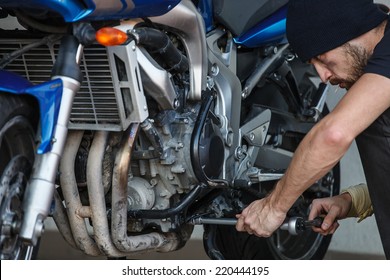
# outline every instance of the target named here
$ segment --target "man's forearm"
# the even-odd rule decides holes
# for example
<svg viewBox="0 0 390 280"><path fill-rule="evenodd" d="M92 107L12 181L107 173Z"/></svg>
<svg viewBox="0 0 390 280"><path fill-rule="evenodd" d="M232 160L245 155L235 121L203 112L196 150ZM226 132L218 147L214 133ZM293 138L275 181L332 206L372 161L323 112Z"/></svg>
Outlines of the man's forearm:
<svg viewBox="0 0 390 280"><path fill-rule="evenodd" d="M374 74L364 74L346 94L332 112L317 124L313 128L302 141L295 153L291 163L285 174L277 184L273 193L270 194L273 206L280 210L287 211L301 194L314 183L326 174L341 158L345 153L356 136L364 130L388 108L390 107L390 79Z"/></svg>
<svg viewBox="0 0 390 280"><path fill-rule="evenodd" d="M328 173L337 163L345 153L353 141L352 137L345 134L338 126L333 124L332 116L329 116L330 120L326 119L322 120L318 125L313 128L300 144L285 174L277 184L273 192L271 201L276 208L286 212L294 203L299 196L308 188L317 181Z"/></svg>

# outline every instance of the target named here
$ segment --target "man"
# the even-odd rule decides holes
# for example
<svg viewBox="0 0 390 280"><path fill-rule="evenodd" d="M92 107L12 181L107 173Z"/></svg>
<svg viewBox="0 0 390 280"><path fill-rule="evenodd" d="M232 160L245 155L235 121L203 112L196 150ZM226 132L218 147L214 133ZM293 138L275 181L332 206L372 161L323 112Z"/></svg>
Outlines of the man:
<svg viewBox="0 0 390 280"><path fill-rule="evenodd" d="M390 179L390 28L387 14L379 10L372 0L290 0L287 17L287 36L291 46L295 51L300 59L313 64L322 80L349 90L332 112L315 125L300 144L285 174L266 198L253 202L238 215L237 230L263 237L268 237L282 224L290 207L303 192L324 175L341 159L355 138L361 157L380 234L386 257L390 258ZM328 213L320 227L325 234L335 222Z"/></svg>

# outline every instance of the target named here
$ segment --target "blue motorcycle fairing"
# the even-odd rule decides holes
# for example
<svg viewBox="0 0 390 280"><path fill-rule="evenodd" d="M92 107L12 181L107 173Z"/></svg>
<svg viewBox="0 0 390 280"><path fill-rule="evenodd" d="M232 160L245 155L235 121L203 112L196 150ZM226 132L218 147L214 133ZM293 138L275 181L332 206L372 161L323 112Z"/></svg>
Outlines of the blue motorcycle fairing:
<svg viewBox="0 0 390 280"><path fill-rule="evenodd" d="M181 0L109 0L111 1L103 0L23 0L19 1L11 0L0 0L0 7L6 7L31 10L32 11L40 9L48 9L55 12L63 17L66 22L75 22L81 20L88 20L92 21L101 20L118 20L126 18L137 18L144 17L159 16L166 13L176 6Z"/></svg>
<svg viewBox="0 0 390 280"><path fill-rule="evenodd" d="M84 0L88 7L93 7L93 12L84 19L89 20L108 20L130 18L139 18L146 17L159 16L164 14L168 12L176 6L182 0L112 0L108 3L107 0ZM117 7L115 11L115 6Z"/></svg>
<svg viewBox="0 0 390 280"><path fill-rule="evenodd" d="M246 33L238 37L234 38L235 43L251 48L255 48L263 46L268 44L288 42L285 35L286 31L286 27L287 5L279 10L274 14L246 32Z"/></svg>
<svg viewBox="0 0 390 280"><path fill-rule="evenodd" d="M197 7L205 23L205 27L207 32L211 31L214 27L213 16L213 7L212 0L200 0Z"/></svg>
<svg viewBox="0 0 390 280"><path fill-rule="evenodd" d="M38 85L34 85L22 77L14 73L3 70L0 70L0 91L16 94L28 94L33 96L38 100L40 112L41 132L41 143L38 148L37 153L39 154L43 154L51 150L51 144L55 126L57 121L62 95L63 85L61 79L55 79Z"/></svg>
<svg viewBox="0 0 390 280"><path fill-rule="evenodd" d="M84 18L88 15L94 11L90 7L86 7L82 1L68 0L24 0L20 1L10 0L0 0L0 7L7 8L13 8L24 9L33 11L40 10L45 10L47 9L56 12L62 16L66 22L74 22Z"/></svg>

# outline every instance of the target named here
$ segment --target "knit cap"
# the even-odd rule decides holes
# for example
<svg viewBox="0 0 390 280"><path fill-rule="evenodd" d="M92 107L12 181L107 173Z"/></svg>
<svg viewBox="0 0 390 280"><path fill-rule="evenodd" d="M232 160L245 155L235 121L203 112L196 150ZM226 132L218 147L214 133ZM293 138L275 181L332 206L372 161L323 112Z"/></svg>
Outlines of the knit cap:
<svg viewBox="0 0 390 280"><path fill-rule="evenodd" d="M351 40L365 33L374 28L387 18L387 14L380 10L373 0L290 0L288 7L286 27L287 37L290 45L302 61L307 61L312 58L338 47Z"/></svg>

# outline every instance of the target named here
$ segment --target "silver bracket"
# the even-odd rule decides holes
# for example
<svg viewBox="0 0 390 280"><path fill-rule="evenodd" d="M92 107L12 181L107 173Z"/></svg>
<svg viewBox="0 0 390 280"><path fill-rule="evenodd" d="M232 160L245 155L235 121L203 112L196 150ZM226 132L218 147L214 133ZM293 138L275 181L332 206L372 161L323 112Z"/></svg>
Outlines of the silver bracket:
<svg viewBox="0 0 390 280"><path fill-rule="evenodd" d="M252 168L248 169L246 174L250 180L251 183L255 183L267 181L275 181L280 179L284 174L285 173L281 170L267 169L260 169L256 167L250 167Z"/></svg>
<svg viewBox="0 0 390 280"><path fill-rule="evenodd" d="M132 123L139 123L145 120L148 116L148 109L143 89L141 78L140 70L138 66L136 47L134 41L132 41L126 45L115 46L107 48L110 64L113 74L113 79L117 101L120 110L120 116L123 125L123 129L125 129ZM122 77L118 74L120 71L119 67L125 67L126 72L126 76Z"/></svg>
<svg viewBox="0 0 390 280"><path fill-rule="evenodd" d="M249 145L258 147L263 145L265 141L269 126L271 117L271 111L268 109L263 111L254 118L241 127L240 130L241 135L244 139L248 141Z"/></svg>

